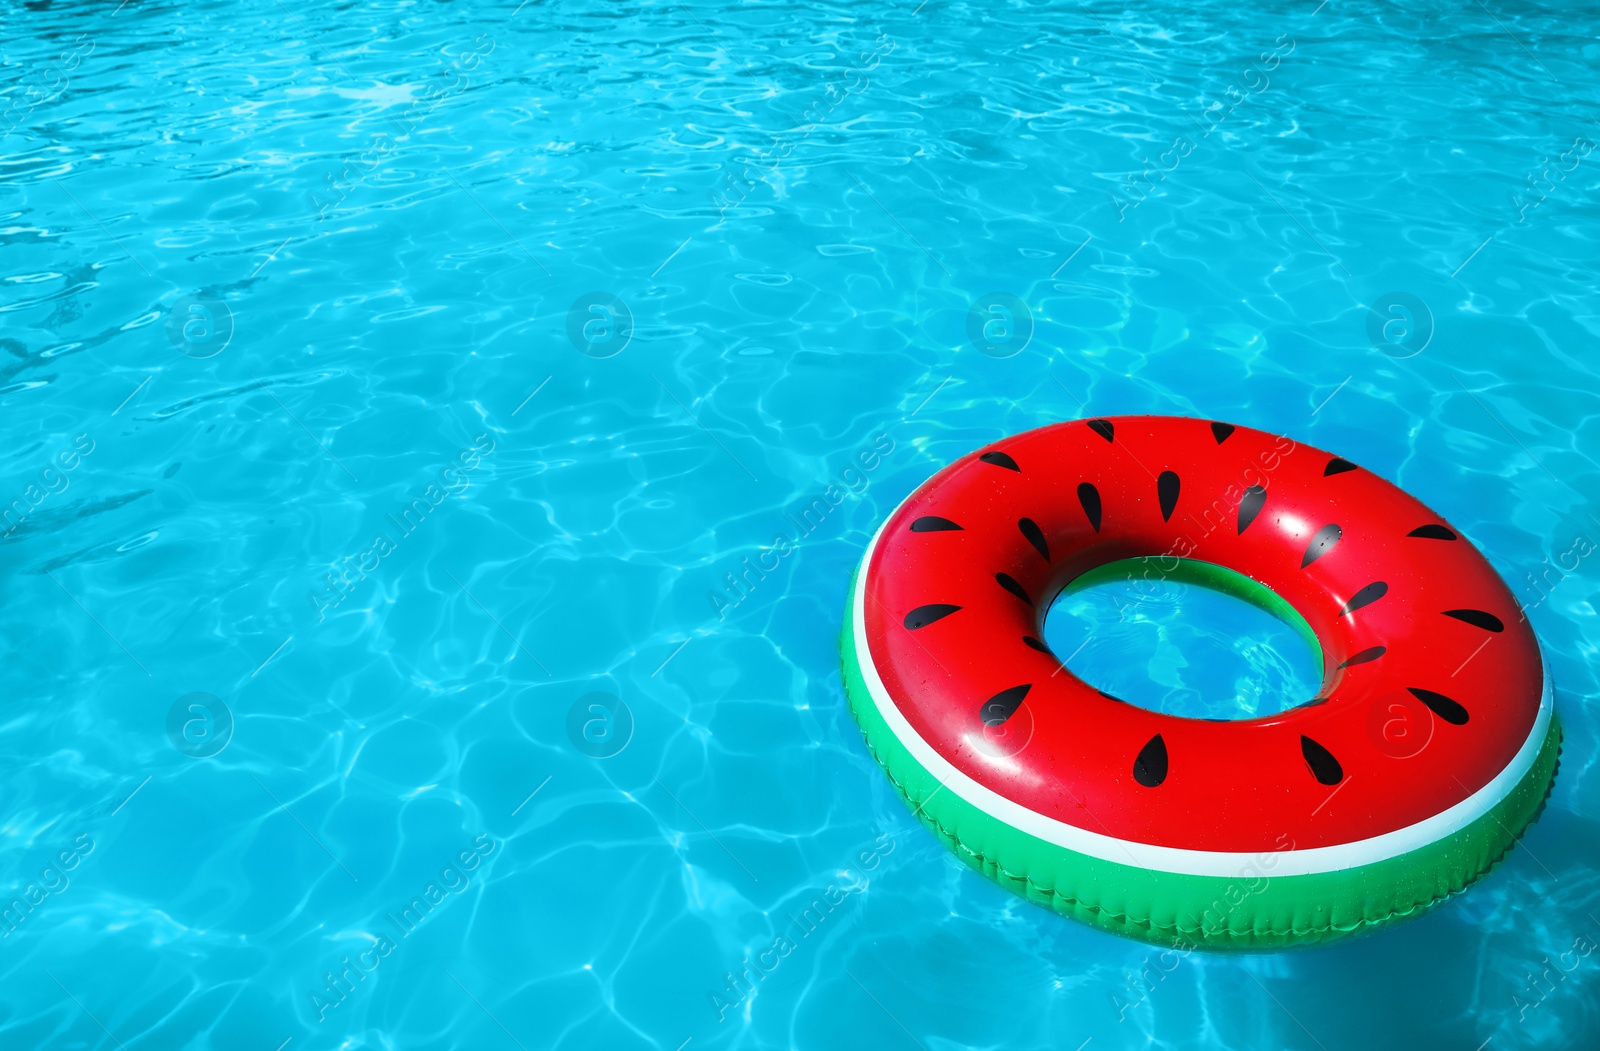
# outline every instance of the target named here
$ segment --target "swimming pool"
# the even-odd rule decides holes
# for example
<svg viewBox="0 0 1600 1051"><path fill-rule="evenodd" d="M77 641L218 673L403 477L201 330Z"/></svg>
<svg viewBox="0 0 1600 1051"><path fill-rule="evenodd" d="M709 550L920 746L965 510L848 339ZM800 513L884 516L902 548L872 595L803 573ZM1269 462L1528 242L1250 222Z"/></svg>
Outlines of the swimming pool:
<svg viewBox="0 0 1600 1051"><path fill-rule="evenodd" d="M5 635L0 1045L23 1048L994 1048L1513 1048L1594 1046L1600 1033L1600 794L1592 780L1597 520L1594 17L1508 4L1057 5L660 3L56 4L43 0L6 11L0 391ZM1001 435L1067 418L1140 412L1228 419L1329 448L1408 488L1476 542L1525 604L1551 659L1567 739L1552 799L1521 845L1474 890L1419 920L1326 949L1249 956L1169 955L1057 918L964 869L904 809L862 745L839 684L837 636L848 576L875 524L937 467ZM1142 660L1145 634L1107 635Z"/></svg>

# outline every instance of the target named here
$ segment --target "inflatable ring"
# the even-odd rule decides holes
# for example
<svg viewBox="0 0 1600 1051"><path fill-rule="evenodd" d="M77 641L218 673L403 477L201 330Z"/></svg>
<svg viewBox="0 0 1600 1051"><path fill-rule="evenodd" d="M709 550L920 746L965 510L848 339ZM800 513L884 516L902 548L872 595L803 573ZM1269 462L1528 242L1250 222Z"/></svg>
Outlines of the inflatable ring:
<svg viewBox="0 0 1600 1051"><path fill-rule="evenodd" d="M1561 735L1537 642L1510 591L1476 548L1409 494L1348 461L1264 432L1198 419L1146 416L1075 421L1023 433L956 461L914 491L872 537L851 587L841 647L848 698L871 752L917 817L972 867L1031 900L1101 928L1173 946L1259 948L1328 940L1419 913L1466 887L1500 860L1543 805L1555 772ZM1160 714L1098 691L1069 672L1041 640L1042 617L1061 588L1129 575L1202 583L1251 601L1295 625L1319 653L1323 679L1317 696L1272 716L1217 721Z"/></svg>

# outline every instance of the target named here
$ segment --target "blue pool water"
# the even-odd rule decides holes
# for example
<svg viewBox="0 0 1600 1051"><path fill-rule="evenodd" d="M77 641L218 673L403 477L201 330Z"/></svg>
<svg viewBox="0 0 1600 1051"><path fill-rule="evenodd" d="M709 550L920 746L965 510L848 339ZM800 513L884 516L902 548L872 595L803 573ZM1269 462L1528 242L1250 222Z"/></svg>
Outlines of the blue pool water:
<svg viewBox="0 0 1600 1051"><path fill-rule="evenodd" d="M1088 684L1140 707L1188 718L1245 719L1271 715L1310 701L1319 695L1323 672L1320 656L1287 622L1242 599L1198 585L1159 579L1126 579L1105 582L1060 595L1045 618L1043 639L1068 668Z"/></svg>
<svg viewBox="0 0 1600 1051"><path fill-rule="evenodd" d="M0 501L5 502L0 883L16 907L0 933L0 1047L69 1049L663 1049L1514 1049L1600 1046L1600 952L1600 857L1600 789L1594 781L1598 457L1596 16L1516 3L1115 3L647 2L35 3L5 7L0 193ZM1520 846L1475 890L1420 920L1325 950L1175 960L1028 905L960 865L910 817L864 749L843 701L835 643L847 577L875 523L931 472L980 443L1055 420L1141 411L1230 419L1332 449L1411 489L1478 543L1527 605L1552 662L1567 742L1551 803Z"/></svg>

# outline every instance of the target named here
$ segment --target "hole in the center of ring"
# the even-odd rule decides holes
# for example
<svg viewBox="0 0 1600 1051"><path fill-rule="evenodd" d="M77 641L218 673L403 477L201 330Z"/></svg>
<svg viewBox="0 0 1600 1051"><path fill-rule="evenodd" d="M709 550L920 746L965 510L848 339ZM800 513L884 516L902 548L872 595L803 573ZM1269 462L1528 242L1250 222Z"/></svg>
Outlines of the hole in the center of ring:
<svg viewBox="0 0 1600 1051"><path fill-rule="evenodd" d="M1114 562L1091 571L1072 581L1046 612L1043 640L1071 671L1093 687L1138 706L1176 716L1207 719L1248 719L1276 714L1314 699L1322 682L1323 654L1314 634L1295 609L1264 585L1218 565L1186 559L1155 557Z"/></svg>

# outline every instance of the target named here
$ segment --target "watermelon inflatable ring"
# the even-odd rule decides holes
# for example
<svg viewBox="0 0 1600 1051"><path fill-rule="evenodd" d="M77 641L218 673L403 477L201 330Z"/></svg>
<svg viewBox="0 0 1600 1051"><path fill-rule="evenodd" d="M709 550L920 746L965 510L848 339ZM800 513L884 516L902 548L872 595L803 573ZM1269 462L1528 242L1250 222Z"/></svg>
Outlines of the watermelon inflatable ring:
<svg viewBox="0 0 1600 1051"><path fill-rule="evenodd" d="M1537 642L1513 595L1475 547L1412 496L1350 462L1272 434L1199 419L1138 416L1067 422L1014 436L956 461L914 491L873 536L851 586L841 648L848 698L871 752L917 817L968 864L1031 900L1102 928L1171 946L1254 949L1326 941L1416 914L1462 890L1501 859L1543 805L1555 772L1561 735ZM1271 716L1232 720L1189 719L1134 706L1078 680L1041 641L1041 619L1060 590L1131 575L1204 584L1253 602L1295 626L1319 655L1324 678L1317 696Z"/></svg>

